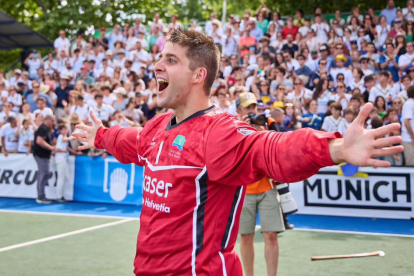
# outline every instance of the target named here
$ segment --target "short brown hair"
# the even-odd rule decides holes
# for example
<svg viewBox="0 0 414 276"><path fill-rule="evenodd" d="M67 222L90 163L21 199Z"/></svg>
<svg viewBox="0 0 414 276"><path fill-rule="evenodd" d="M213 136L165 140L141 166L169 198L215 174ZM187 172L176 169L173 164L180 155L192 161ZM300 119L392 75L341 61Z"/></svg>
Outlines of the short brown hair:
<svg viewBox="0 0 414 276"><path fill-rule="evenodd" d="M334 103L330 105L330 107L340 111L342 111L342 105L338 103Z"/></svg>
<svg viewBox="0 0 414 276"><path fill-rule="evenodd" d="M346 107L348 108L345 108L344 113L344 115L351 114L355 113L354 112L350 107Z"/></svg>
<svg viewBox="0 0 414 276"><path fill-rule="evenodd" d="M210 90L215 80L218 73L219 68L220 56L220 51L211 38L207 38L206 36L195 31L184 30L180 29L175 29L168 38L166 42L170 42L187 48L186 55L190 62L189 70L194 70L201 67L206 68L207 74L204 85L204 90L207 95L210 95Z"/></svg>
<svg viewBox="0 0 414 276"><path fill-rule="evenodd" d="M414 98L414 86L410 86L407 90L407 94L408 98Z"/></svg>

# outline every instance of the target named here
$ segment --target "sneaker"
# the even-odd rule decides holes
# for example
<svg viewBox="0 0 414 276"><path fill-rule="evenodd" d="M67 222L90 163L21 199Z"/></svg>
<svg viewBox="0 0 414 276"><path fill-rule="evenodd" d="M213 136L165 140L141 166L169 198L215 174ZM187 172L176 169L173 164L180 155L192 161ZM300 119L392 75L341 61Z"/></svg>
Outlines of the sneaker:
<svg viewBox="0 0 414 276"><path fill-rule="evenodd" d="M52 203L52 200L45 198L37 198L36 201L38 204L48 204Z"/></svg>
<svg viewBox="0 0 414 276"><path fill-rule="evenodd" d="M58 202L56 203L66 203L69 201L65 200L63 197L54 201Z"/></svg>

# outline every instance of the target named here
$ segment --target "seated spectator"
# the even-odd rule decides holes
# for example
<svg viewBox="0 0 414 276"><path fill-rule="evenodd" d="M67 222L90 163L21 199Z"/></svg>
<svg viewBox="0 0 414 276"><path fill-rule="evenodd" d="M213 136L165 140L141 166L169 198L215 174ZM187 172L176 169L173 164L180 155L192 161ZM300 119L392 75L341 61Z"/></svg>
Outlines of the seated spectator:
<svg viewBox="0 0 414 276"><path fill-rule="evenodd" d="M92 109L94 113L97 118L103 121L109 121L110 117L115 111L115 109L110 105L105 104L103 101L103 95L101 94L96 94L95 96L96 106L93 106ZM92 121L89 117L88 121Z"/></svg>
<svg viewBox="0 0 414 276"><path fill-rule="evenodd" d="M0 135L1 139L2 151L5 157L6 157L11 153L17 153L18 145L18 136L16 136L16 133L18 129L18 122L14 116L12 116L8 118L7 123L3 125L0 129Z"/></svg>
<svg viewBox="0 0 414 276"><path fill-rule="evenodd" d="M318 131L321 127L325 117L324 113L317 113L318 108L318 104L317 101L312 99L306 105L306 107L307 113L300 116L298 115L296 119L302 123L302 127L309 127Z"/></svg>
<svg viewBox="0 0 414 276"><path fill-rule="evenodd" d="M336 65L336 68L332 68L330 71L330 75L331 75L335 83L336 83L336 78L338 74L342 73L344 76L344 81L346 86L348 86L351 82L353 78L352 77L352 71L344 66L347 59L344 55L340 54L341 55L337 55L334 60Z"/></svg>
<svg viewBox="0 0 414 276"><path fill-rule="evenodd" d="M398 96L394 94L394 90L392 88L388 83L389 73L386 71L382 71L378 73L378 80L379 84L374 86L369 92L369 98L368 100L373 103L375 102L377 97L381 96L386 100L387 104L387 105L391 105L392 101L393 98Z"/></svg>
<svg viewBox="0 0 414 276"><path fill-rule="evenodd" d="M335 132L339 130L339 124L340 126L341 122L343 119L341 116L342 108L341 104L337 103L335 103L330 106L330 108L332 115L326 117L323 122L321 129L321 130L329 132Z"/></svg>
<svg viewBox="0 0 414 276"><path fill-rule="evenodd" d="M286 38L287 40L287 42L283 45L281 50L284 52L288 51L293 59L294 58L297 56L299 49L298 45L293 43L293 35L291 34L287 34Z"/></svg>
<svg viewBox="0 0 414 276"><path fill-rule="evenodd" d="M10 102L5 102L3 105L3 110L4 111L0 112L0 127L8 123L10 117L16 117L16 116L15 112L12 111L13 107L13 104Z"/></svg>
<svg viewBox="0 0 414 276"><path fill-rule="evenodd" d="M346 87L344 83L342 82L338 82L336 87L336 91L337 93L330 98L342 106L342 110L346 109L349 105L349 102L352 96L350 93L345 93Z"/></svg>
<svg viewBox="0 0 414 276"><path fill-rule="evenodd" d="M306 62L305 56L301 55L298 55L297 58L298 64L299 62L299 67L296 69L295 70L296 75L305 75L306 77L310 77L312 72L311 73L311 69L307 66L305 64L305 60Z"/></svg>

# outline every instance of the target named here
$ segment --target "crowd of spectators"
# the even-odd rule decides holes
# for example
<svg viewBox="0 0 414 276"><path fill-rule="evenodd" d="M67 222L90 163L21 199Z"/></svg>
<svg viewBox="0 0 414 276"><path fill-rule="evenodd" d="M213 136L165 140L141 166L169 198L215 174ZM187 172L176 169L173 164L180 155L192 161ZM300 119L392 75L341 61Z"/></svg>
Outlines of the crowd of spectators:
<svg viewBox="0 0 414 276"><path fill-rule="evenodd" d="M245 91L253 92L258 100L258 109L269 116L272 110L277 109L283 115L274 118L281 129L292 131L305 127L328 131L337 131L346 136L346 129L366 102L373 102L374 108L365 124L368 129L396 122L402 124L402 132L393 133L403 137L404 154L391 156L387 159L395 166L414 165L414 100L408 91L414 80L414 50L413 39L414 9L413 0L407 1L407 7L401 9L395 8L393 0L389 0L385 9L378 14L371 9L362 12L356 6L347 17L337 10L334 17L327 21L321 8L316 8L311 18L305 17L303 11L298 10L295 15L283 19L279 13L273 12L262 3L256 11L246 10L242 16L230 15L224 25L213 13L202 28L195 19L189 24L188 29L204 33L213 39L222 53L219 71L211 91L211 101L221 110L237 116L236 100L239 94ZM90 109L108 126L142 126L155 115L166 110L157 106L157 83L153 69L161 51L167 35L176 28L183 28L177 15L173 15L169 24L164 23L156 13L151 23L146 25L138 18L133 25L116 26L109 30L102 26L99 38L88 37L80 30L72 43L62 29L54 43L55 48L45 62L36 50L24 60L28 71L14 70L14 76L7 80L0 72L0 123L3 142L2 152L30 152L31 133L40 126L46 116L55 114L57 123L68 125L69 133L73 132L75 124L91 124ZM106 154L101 152L83 152L77 150L79 142L71 141L72 154ZM60 132L56 129L54 137Z"/></svg>

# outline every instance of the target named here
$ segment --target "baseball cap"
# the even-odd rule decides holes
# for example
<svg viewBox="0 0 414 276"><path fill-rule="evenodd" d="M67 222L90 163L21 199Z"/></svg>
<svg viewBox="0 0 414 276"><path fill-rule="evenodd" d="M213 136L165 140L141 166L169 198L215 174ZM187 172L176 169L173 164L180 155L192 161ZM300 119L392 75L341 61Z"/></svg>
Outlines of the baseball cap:
<svg viewBox="0 0 414 276"><path fill-rule="evenodd" d="M241 105L243 107L247 107L251 105L252 104L258 104L255 94L254 94L250 92L244 92L240 94L236 101L236 105L237 107Z"/></svg>
<svg viewBox="0 0 414 276"><path fill-rule="evenodd" d="M101 27L100 30L101 31L106 31L106 28L105 27Z"/></svg>
<svg viewBox="0 0 414 276"><path fill-rule="evenodd" d="M316 54L319 53L315 50L312 50L311 53L312 54Z"/></svg>
<svg viewBox="0 0 414 276"><path fill-rule="evenodd" d="M324 45L320 47L319 50L320 51L328 50L328 48Z"/></svg>
<svg viewBox="0 0 414 276"><path fill-rule="evenodd" d="M81 67L81 70L89 70L88 66L85 65Z"/></svg>
<svg viewBox="0 0 414 276"><path fill-rule="evenodd" d="M334 60L336 61L337 60L341 60L345 62L347 61L347 59L343 54L339 54L335 56Z"/></svg>
<svg viewBox="0 0 414 276"><path fill-rule="evenodd" d="M14 72L15 73L21 74L21 70L19 69L15 69Z"/></svg>

